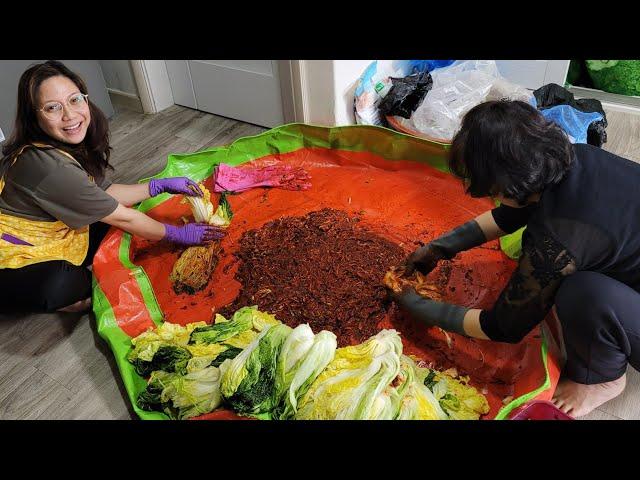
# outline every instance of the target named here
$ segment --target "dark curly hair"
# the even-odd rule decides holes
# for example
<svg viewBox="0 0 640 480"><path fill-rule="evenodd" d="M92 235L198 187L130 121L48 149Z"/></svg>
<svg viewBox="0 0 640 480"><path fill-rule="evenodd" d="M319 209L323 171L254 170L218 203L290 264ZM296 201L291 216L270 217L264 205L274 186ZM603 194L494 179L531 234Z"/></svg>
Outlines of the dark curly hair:
<svg viewBox="0 0 640 480"><path fill-rule="evenodd" d="M453 139L449 154L449 170L467 182L467 193L474 197L483 197L501 194L506 198L514 199L522 206L532 194L540 193L549 185L558 183L570 166L574 155L572 146L566 134L554 123L546 120L533 106L521 101L498 100L482 103L474 107L464 116L461 127Z"/></svg>
<svg viewBox="0 0 640 480"><path fill-rule="evenodd" d="M77 145L73 145L57 141L45 133L39 126L36 115L37 96L40 85L49 78L57 76L65 76L75 83L81 93L88 94L86 85L82 78L67 68L63 63L56 61L48 61L43 63L33 65L22 74L18 86L17 111L14 130L3 146L2 151L4 156L0 162L0 179L5 174L15 154L25 145L37 142L45 143L65 151L74 157L90 175L96 178L102 178L106 169L111 168L109 161L111 148L109 144L109 129L108 122L103 112L89 99L89 106L91 118L84 141Z"/></svg>

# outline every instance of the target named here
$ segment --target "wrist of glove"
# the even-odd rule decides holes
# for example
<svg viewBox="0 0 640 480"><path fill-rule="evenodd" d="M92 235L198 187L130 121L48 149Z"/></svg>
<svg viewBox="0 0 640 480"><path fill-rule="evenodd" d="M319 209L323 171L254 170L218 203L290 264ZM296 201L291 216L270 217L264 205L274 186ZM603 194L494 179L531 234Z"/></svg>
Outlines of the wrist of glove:
<svg viewBox="0 0 640 480"><path fill-rule="evenodd" d="M398 304L411 318L428 326L437 326L445 330L467 336L464 330L464 318L468 308L443 302L439 302L427 299L417 294L415 290L411 288L406 288L399 294L394 294L394 298Z"/></svg>
<svg viewBox="0 0 640 480"><path fill-rule="evenodd" d="M154 179L149 180L149 193L152 198L162 193L183 194L191 196L202 196L203 194L196 182L186 177L170 177L172 178Z"/></svg>
<svg viewBox="0 0 640 480"><path fill-rule="evenodd" d="M479 225L474 219L464 224L445 234L430 243L435 249L439 250L445 259L451 259L458 253L480 245L486 242L486 237Z"/></svg>
<svg viewBox="0 0 640 480"><path fill-rule="evenodd" d="M202 223L192 223L182 226L174 226L169 224L165 224L165 235L163 239L179 245L190 246L206 244L224 237L225 231L219 227L213 225Z"/></svg>

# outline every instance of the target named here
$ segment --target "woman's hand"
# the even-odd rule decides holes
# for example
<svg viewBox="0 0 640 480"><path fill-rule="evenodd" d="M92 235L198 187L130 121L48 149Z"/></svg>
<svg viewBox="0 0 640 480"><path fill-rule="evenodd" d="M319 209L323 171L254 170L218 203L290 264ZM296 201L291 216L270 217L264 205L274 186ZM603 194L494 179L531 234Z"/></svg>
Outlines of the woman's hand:
<svg viewBox="0 0 640 480"><path fill-rule="evenodd" d="M149 193L152 198L162 193L183 194L190 196L202 196L203 194L196 182L186 177L170 177L172 178L155 179L151 179L149 183Z"/></svg>
<svg viewBox="0 0 640 480"><path fill-rule="evenodd" d="M226 234L225 229L213 225L193 223L180 226L176 226L168 224L163 224L139 211L119 204L115 211L108 216L103 218L102 221L109 224L122 229L131 234L140 236L148 240L157 241L164 239L182 245L198 245L220 239Z"/></svg>
<svg viewBox="0 0 640 480"><path fill-rule="evenodd" d="M451 259L460 252L483 244L489 239L496 238L499 229L493 219L491 210L434 239L428 244L419 248L406 258L404 265L405 269L405 276L411 275L416 269L425 275L431 272L440 260Z"/></svg>
<svg viewBox="0 0 640 480"><path fill-rule="evenodd" d="M406 258L403 265L404 269L404 276L407 277L413 274L415 270L416 270L425 275L431 272L437 265L438 261L444 258L442 252L431 244L424 245L416 250Z"/></svg>
<svg viewBox="0 0 640 480"><path fill-rule="evenodd" d="M225 234L225 230L216 226L204 223L192 223L181 226L176 226L165 224L165 234L164 239L177 244L187 246L191 246L205 244L223 238Z"/></svg>

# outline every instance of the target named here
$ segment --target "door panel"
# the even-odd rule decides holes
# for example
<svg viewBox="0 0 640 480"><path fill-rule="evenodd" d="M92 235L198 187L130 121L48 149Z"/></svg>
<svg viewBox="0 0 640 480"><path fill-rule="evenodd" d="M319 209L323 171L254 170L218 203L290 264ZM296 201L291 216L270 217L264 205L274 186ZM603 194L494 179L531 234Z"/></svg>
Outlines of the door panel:
<svg viewBox="0 0 640 480"><path fill-rule="evenodd" d="M260 74L268 76L273 76L273 66L272 61L268 60L201 60L200 63L226 68L243 71L250 73Z"/></svg>
<svg viewBox="0 0 640 480"><path fill-rule="evenodd" d="M188 64L196 103L199 110L263 126L272 127L284 123L280 82L275 61L267 60L215 60L193 61L189 60Z"/></svg>
<svg viewBox="0 0 640 480"><path fill-rule="evenodd" d="M165 60L174 101L178 105L184 106L195 109L198 109L188 64L187 60Z"/></svg>

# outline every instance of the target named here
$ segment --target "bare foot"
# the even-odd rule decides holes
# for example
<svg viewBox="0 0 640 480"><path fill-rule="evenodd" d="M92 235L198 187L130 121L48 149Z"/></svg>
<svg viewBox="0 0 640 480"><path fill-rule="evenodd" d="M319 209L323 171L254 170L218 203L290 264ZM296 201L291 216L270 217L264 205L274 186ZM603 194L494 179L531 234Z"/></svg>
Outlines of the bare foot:
<svg viewBox="0 0 640 480"><path fill-rule="evenodd" d="M84 312L90 309L92 304L92 300L90 296L89 298L82 300L70 305L57 310L60 312L66 312L71 313Z"/></svg>
<svg viewBox="0 0 640 480"><path fill-rule="evenodd" d="M599 406L619 395L624 389L626 385L626 373L618 379L610 382L589 385L577 383L567 379L563 379L559 382L552 401L560 410L574 417L580 417L586 415Z"/></svg>

